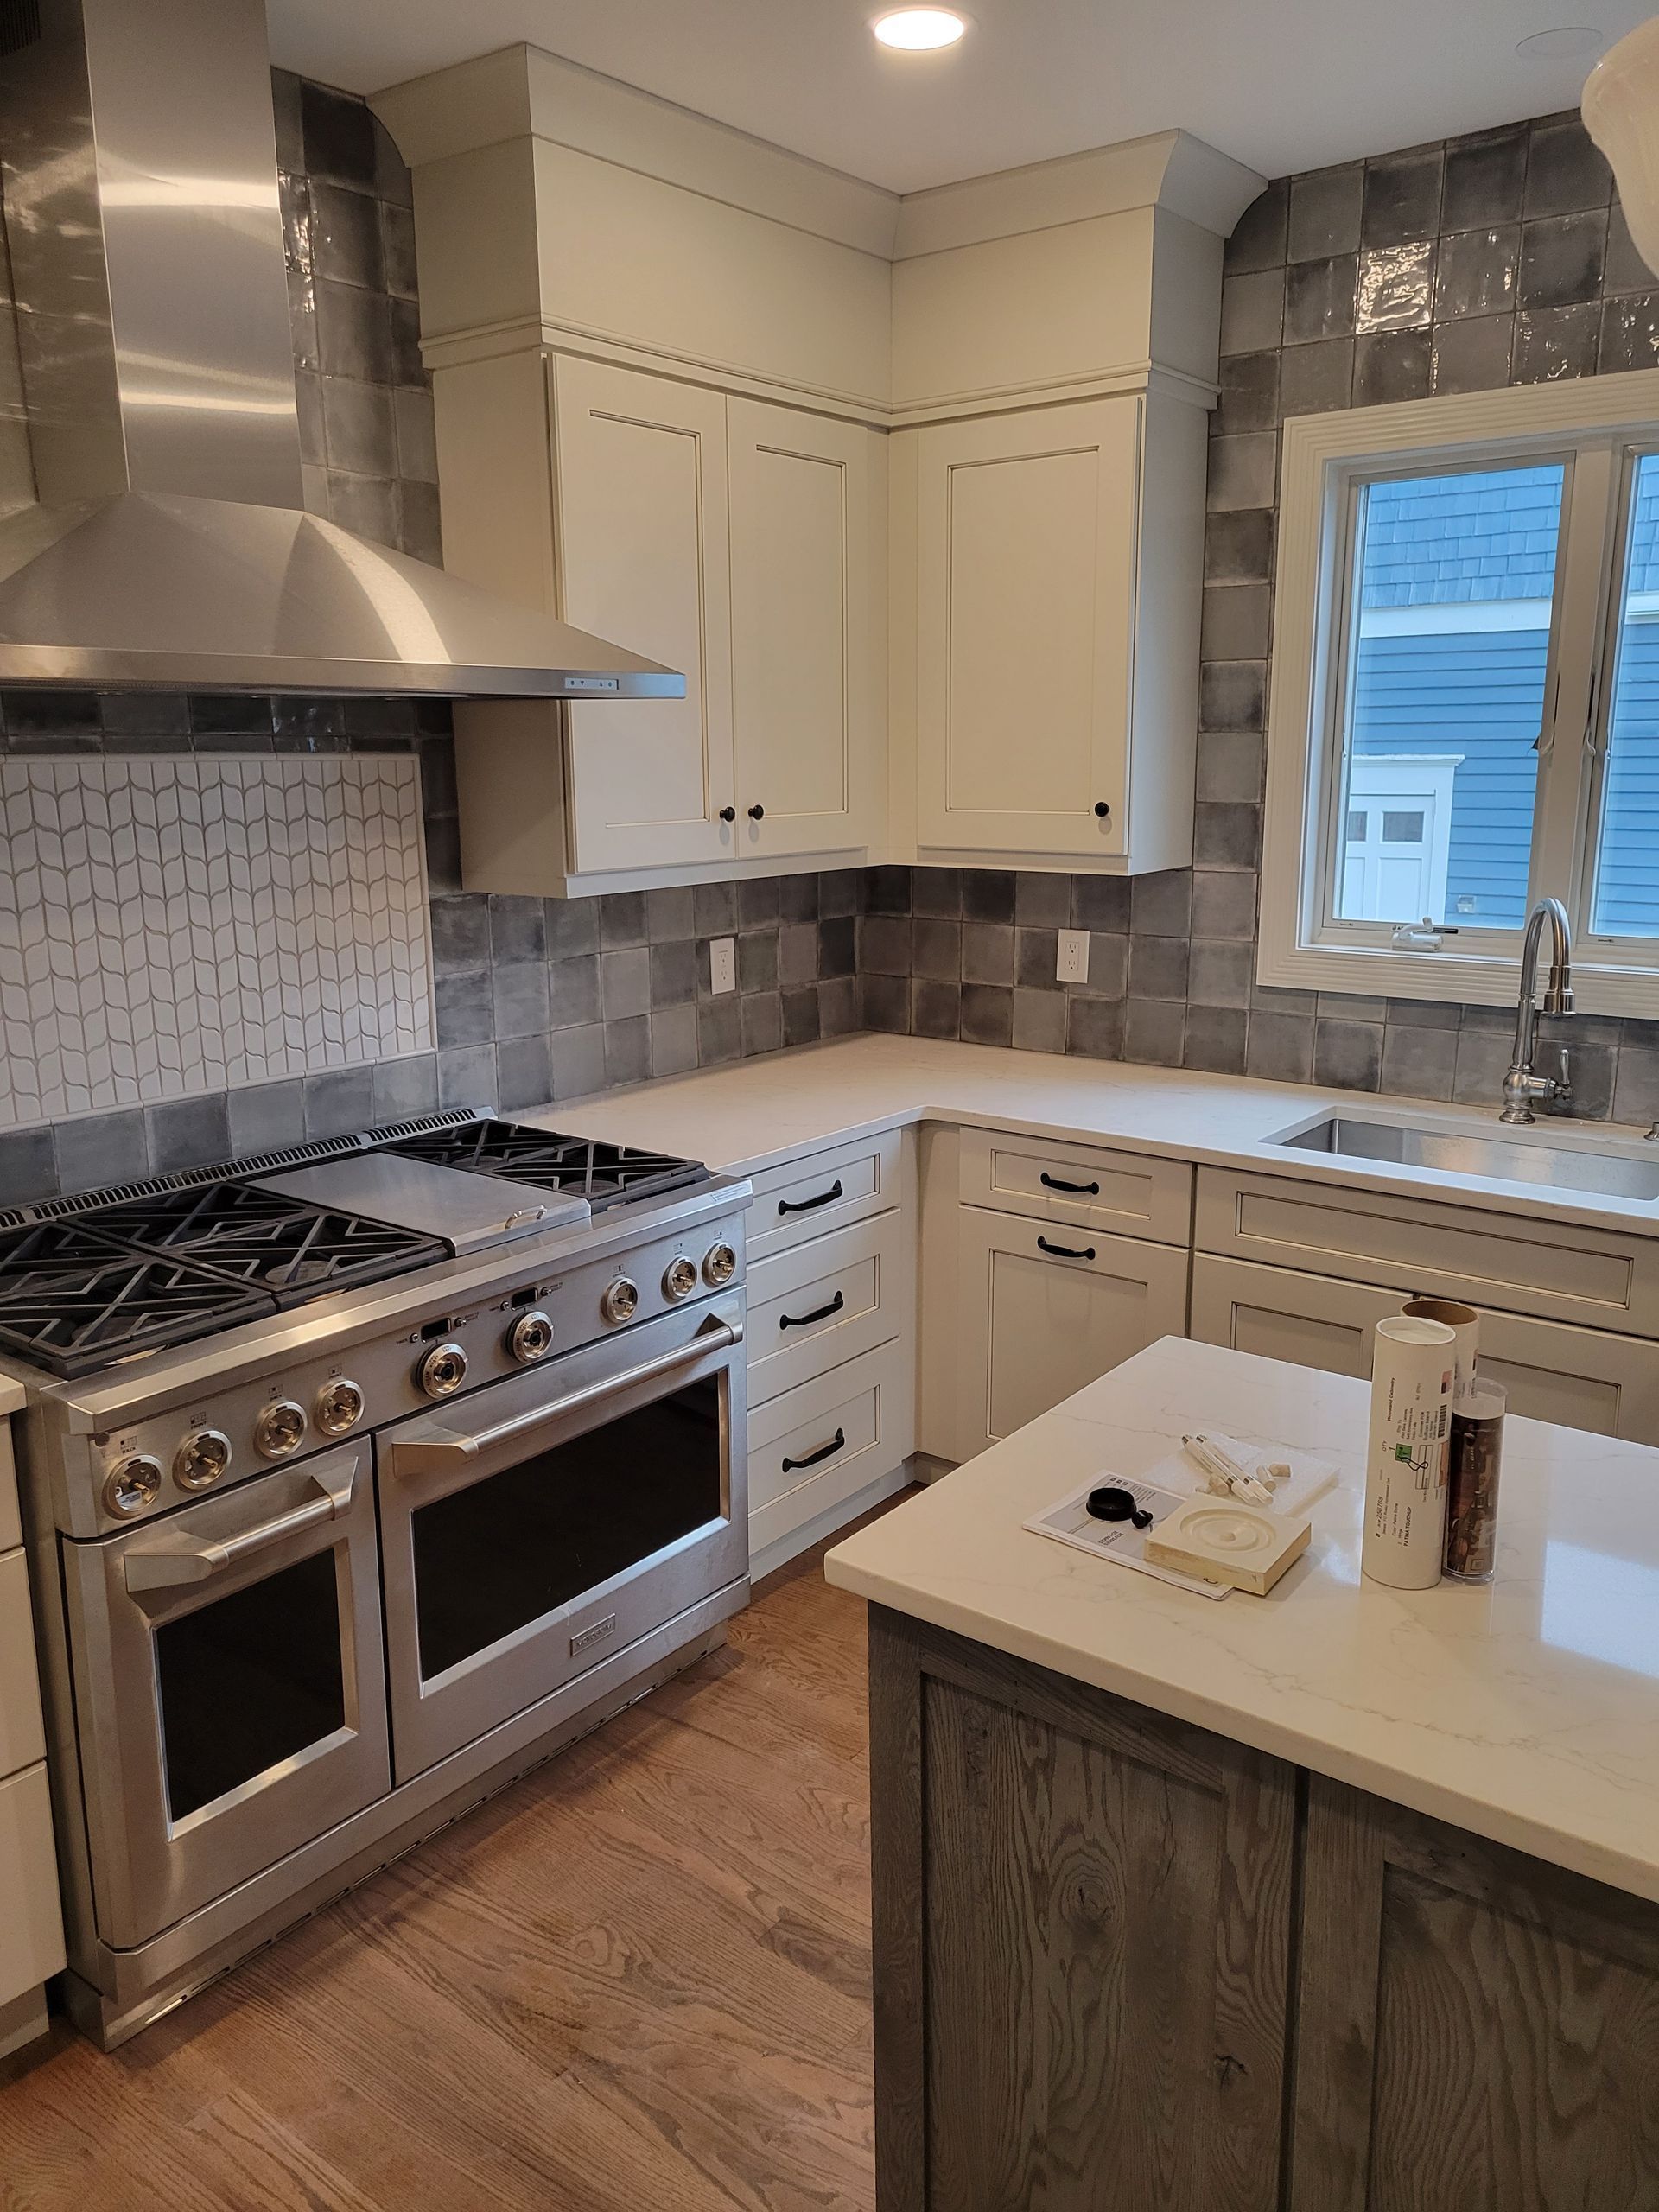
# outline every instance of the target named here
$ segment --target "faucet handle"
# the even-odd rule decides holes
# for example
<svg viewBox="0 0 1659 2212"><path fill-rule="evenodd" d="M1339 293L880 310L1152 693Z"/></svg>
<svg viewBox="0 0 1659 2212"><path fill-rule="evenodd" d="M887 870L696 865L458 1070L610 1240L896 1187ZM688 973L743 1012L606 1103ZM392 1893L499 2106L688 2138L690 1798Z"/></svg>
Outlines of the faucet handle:
<svg viewBox="0 0 1659 2212"><path fill-rule="evenodd" d="M1571 1071L1569 1048L1561 1045L1558 1047L1559 1071L1555 1078L1551 1104L1554 1111L1566 1111L1571 1105L1574 1096Z"/></svg>

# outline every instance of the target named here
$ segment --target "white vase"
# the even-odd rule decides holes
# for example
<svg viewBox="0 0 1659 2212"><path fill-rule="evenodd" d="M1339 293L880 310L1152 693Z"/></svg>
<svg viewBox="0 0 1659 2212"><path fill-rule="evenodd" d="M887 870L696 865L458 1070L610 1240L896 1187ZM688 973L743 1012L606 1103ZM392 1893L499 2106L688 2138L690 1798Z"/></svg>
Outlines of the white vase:
<svg viewBox="0 0 1659 2212"><path fill-rule="evenodd" d="M1634 244L1650 269L1659 273L1659 16L1624 36L1600 60L1587 79L1581 104L1584 120L1592 139L1611 163Z"/></svg>

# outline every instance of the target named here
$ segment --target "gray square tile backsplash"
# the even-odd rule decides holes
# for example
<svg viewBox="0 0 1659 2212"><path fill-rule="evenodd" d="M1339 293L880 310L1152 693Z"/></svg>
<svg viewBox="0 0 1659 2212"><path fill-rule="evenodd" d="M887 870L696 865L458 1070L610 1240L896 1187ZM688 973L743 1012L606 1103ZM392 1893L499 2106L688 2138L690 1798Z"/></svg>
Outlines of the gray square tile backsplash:
<svg viewBox="0 0 1659 2212"><path fill-rule="evenodd" d="M461 892L448 709L394 701L17 694L0 695L0 746L13 750L417 750L422 761L438 1027L436 1052L0 1135L0 1206L234 1153L245 1155L460 1102L515 1109L865 1028L1433 1098L1492 1097L1509 1051L1503 1011L1261 991L1253 978L1280 423L1292 413L1659 364L1659 288L1634 252L1606 169L1574 117L1553 118L1274 182L1243 217L1227 249L1219 404L1211 420L1194 867L1141 880L892 867L569 901L491 898ZM428 559L440 556L430 397L420 361L410 181L390 140L359 100L277 73L275 85L308 504L344 523ZM1659 1024L1567 1024L1583 1111L1642 1121L1659 1112ZM1090 933L1089 981L1061 987L1053 978L1058 928ZM738 991L710 993L709 940L738 938Z"/></svg>

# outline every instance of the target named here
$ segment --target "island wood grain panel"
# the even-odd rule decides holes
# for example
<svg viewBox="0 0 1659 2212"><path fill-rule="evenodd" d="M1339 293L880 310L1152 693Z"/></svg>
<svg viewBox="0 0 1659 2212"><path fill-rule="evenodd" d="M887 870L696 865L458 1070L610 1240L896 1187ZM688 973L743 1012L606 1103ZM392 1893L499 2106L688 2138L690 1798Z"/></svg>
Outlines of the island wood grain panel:
<svg viewBox="0 0 1659 2212"><path fill-rule="evenodd" d="M871 2212L874 2200L863 1603L822 1581L822 1547L771 1580L718 1653L377 1876L116 2053L103 2055L60 2024L42 2051L0 2063L0 2207L10 2212Z"/></svg>
<svg viewBox="0 0 1659 2212"><path fill-rule="evenodd" d="M1334 1783L1310 1777L1306 1821L1291 2193L1291 2212L1624 2212L1659 2203L1659 1908Z"/></svg>
<svg viewBox="0 0 1659 2212"><path fill-rule="evenodd" d="M880 2212L1268 2212L1278 2204L1296 1793L1293 1770L1196 1730L877 1609L872 1613L872 1702L879 2190Z"/></svg>

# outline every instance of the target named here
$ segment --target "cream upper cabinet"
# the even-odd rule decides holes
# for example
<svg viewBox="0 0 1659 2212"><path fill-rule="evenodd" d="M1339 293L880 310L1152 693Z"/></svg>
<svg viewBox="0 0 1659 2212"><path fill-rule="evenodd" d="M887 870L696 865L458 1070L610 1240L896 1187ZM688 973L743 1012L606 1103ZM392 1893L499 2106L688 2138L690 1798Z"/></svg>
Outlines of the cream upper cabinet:
<svg viewBox="0 0 1659 2212"><path fill-rule="evenodd" d="M1205 461L1203 410L1147 392L929 426L917 434L915 558L917 841L923 856L1095 862L1119 873L1178 865L1190 860Z"/></svg>
<svg viewBox="0 0 1659 2212"><path fill-rule="evenodd" d="M880 630L885 512L875 499L880 439L861 425L733 397L728 403L733 707L738 851L743 858L779 858L865 846L875 832L884 744Z"/></svg>
<svg viewBox="0 0 1659 2212"><path fill-rule="evenodd" d="M570 862L578 874L718 861L734 853L732 829L720 812L734 806L731 570L728 531L726 399L716 391L563 355L553 365L556 531L563 613L569 621L685 673L686 698L574 705L569 710Z"/></svg>

